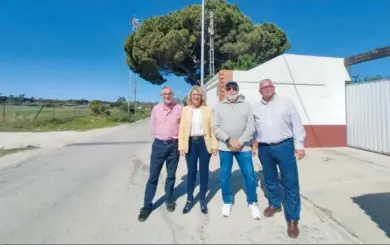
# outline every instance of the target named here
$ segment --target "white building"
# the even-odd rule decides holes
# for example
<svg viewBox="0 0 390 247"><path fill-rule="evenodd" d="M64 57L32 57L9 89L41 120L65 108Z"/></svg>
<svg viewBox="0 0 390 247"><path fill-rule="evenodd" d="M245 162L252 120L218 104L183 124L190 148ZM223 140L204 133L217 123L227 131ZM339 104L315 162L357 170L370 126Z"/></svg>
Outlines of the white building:
<svg viewBox="0 0 390 247"><path fill-rule="evenodd" d="M248 71L228 70L222 70L205 85L206 96L208 104L213 106L224 97L223 85L228 81L233 80L239 83L240 89L240 93L244 95L247 101L252 102L260 100L260 95L258 89L260 80L268 78L272 80L276 87L276 93L289 98L294 102L300 114L307 133L305 143L305 147L327 147L346 146L346 128L345 83L351 79L347 70L344 64L344 58L338 58L285 54L266 62Z"/></svg>

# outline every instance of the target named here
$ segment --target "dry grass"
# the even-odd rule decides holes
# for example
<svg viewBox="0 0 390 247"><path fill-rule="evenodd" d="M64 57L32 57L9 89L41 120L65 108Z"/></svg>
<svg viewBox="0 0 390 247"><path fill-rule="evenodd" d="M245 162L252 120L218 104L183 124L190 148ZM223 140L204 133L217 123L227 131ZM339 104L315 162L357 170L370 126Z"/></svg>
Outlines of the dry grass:
<svg viewBox="0 0 390 247"><path fill-rule="evenodd" d="M0 148L0 157L4 157L3 156L19 152L24 151L30 150L38 148L39 147L33 146L25 146L27 147L9 148L11 149Z"/></svg>

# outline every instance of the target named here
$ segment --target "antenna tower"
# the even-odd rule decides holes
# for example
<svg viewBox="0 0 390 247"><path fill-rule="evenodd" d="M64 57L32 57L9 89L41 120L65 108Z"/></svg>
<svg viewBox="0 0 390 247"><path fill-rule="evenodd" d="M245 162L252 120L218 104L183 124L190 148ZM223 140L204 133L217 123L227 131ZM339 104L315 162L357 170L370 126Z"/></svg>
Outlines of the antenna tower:
<svg viewBox="0 0 390 247"><path fill-rule="evenodd" d="M130 116L130 102L134 103L133 104L134 112L133 111L134 115L136 113L137 105L136 107L137 99L137 80L138 76L137 74L132 72L132 70L129 70L129 89L128 108L128 113ZM134 33L137 29L140 23L140 18L134 17L133 17L131 21L131 24L132 28L131 33Z"/></svg>
<svg viewBox="0 0 390 247"><path fill-rule="evenodd" d="M208 31L210 40L209 45L209 74L213 75L213 77L215 73L214 56L214 12L212 11L210 11L210 19Z"/></svg>

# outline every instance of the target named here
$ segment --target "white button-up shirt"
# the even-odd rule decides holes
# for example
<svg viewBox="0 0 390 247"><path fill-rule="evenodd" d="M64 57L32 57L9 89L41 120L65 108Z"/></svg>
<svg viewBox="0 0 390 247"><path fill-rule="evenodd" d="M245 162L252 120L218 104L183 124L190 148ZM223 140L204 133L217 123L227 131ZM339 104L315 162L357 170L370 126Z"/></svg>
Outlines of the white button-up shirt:
<svg viewBox="0 0 390 247"><path fill-rule="evenodd" d="M191 123L191 127L190 136L202 136L204 135L203 124L203 119L202 115L201 108L193 108L192 111Z"/></svg>
<svg viewBox="0 0 390 247"><path fill-rule="evenodd" d="M287 139L292 138L294 139L295 149L304 149L305 130L300 117L293 102L288 99L275 95L267 104L263 99L253 105L253 109L255 120L255 125L256 131L255 135L256 139L259 143L265 143L269 144L278 143Z"/></svg>

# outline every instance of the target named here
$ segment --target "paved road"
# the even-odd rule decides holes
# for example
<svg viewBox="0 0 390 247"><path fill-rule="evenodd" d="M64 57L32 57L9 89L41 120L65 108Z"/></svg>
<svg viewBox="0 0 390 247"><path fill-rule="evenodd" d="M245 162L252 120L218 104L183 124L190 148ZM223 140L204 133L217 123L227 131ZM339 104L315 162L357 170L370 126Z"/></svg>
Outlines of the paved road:
<svg viewBox="0 0 390 247"><path fill-rule="evenodd" d="M7 244L143 244L199 244L204 243L213 244L242 243L240 244L283 243L336 243L340 244L353 243L354 239L319 211L303 200L301 231L301 236L296 240L289 240L286 235L286 227L282 213L271 219L252 220L245 202L242 179L239 172L235 171L233 177L234 181L233 186L236 192L236 203L230 218L220 217L221 197L219 187L218 157L212 160L212 170L210 180L210 192L208 197L212 199L209 205L209 216L202 216L198 204L189 215L182 215L181 211L185 201L185 162L181 160L177 178L178 209L170 214L163 205L153 212L147 221L143 223L137 221L138 212L143 200L144 185L148 175L148 163L151 138L148 134L146 121L130 125L104 136L96 137L87 143L78 143L54 150L0 171L0 243ZM259 198L261 210L266 207L263 191L259 188ZM163 195L164 171L160 183L156 199Z"/></svg>

